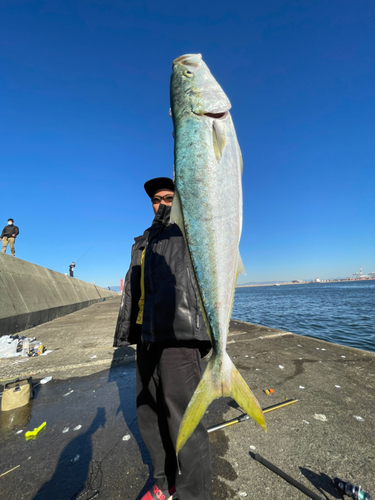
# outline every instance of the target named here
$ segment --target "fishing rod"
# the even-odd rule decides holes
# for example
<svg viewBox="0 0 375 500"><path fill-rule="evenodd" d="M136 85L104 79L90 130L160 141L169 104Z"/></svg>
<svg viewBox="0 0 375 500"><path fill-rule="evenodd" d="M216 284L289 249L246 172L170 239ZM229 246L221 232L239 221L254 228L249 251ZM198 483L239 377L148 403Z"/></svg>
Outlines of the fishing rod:
<svg viewBox="0 0 375 500"><path fill-rule="evenodd" d="M243 414L238 417L217 425L207 428L207 433L213 432L218 430L250 419L249 415ZM291 399L262 409L263 413L267 413L274 410L287 406L300 401L300 399Z"/></svg>
<svg viewBox="0 0 375 500"><path fill-rule="evenodd" d="M96 290L101 300L103 300L95 284L93 283Z"/></svg>
<svg viewBox="0 0 375 500"><path fill-rule="evenodd" d="M324 500L327 498L321 496L310 490L305 486L290 476L270 462L258 454L254 454L250 452L250 456L260 463L261 463L273 472L304 493L306 495L314 500ZM336 477L332 478L332 480L337 490L343 495L347 495L354 500L371 500L371 496L362 490L360 486L355 486L349 482L346 482Z"/></svg>
<svg viewBox="0 0 375 500"><path fill-rule="evenodd" d="M250 456L259 462L304 493L304 494L314 500L326 500L326 498L321 496L310 490L305 486L290 476L270 462L258 454L254 454L250 451ZM349 496L354 500L371 500L370 495L362 490L361 487L354 486L348 482L346 483L336 477L332 479L335 486L341 493ZM206 432L210 433L215 431L250 419L249 415L243 414L238 417L217 425L208 428ZM275 410L295 403L301 401L300 399L290 399L262 409L263 413L267 413Z"/></svg>
<svg viewBox="0 0 375 500"><path fill-rule="evenodd" d="M83 258L94 245L91 245L89 249L76 261L75 260L75 264L77 264L77 262Z"/></svg>
<svg viewBox="0 0 375 500"><path fill-rule="evenodd" d="M261 463L269 469L278 475L301 491L310 498L314 500L326 500L325 497L320 496L314 492L310 490L305 486L268 461L258 454L249 453L256 461Z"/></svg>

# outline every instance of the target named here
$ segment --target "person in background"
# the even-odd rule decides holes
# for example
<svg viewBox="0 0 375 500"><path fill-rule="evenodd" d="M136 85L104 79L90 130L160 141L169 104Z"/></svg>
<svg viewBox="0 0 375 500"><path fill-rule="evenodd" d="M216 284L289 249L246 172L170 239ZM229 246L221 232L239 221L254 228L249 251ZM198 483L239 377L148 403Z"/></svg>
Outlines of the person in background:
<svg viewBox="0 0 375 500"><path fill-rule="evenodd" d="M73 260L72 264L69 265L69 273L70 277L74 277L74 271L73 271L75 267L75 264Z"/></svg>
<svg viewBox="0 0 375 500"><path fill-rule="evenodd" d="M14 246L15 240L19 233L19 229L18 227L14 225L14 220L10 218L7 222L8 222L7 226L4 227L1 234L0 239L1 240L2 238L2 253L6 253L6 251L8 244L9 244L12 257L13 256L15 256L15 248Z"/></svg>
<svg viewBox="0 0 375 500"><path fill-rule="evenodd" d="M177 224L169 222L174 192L174 184L171 179L163 177L149 180L143 187L150 198L155 216L151 227L146 230L143 235L136 238L131 253L131 264L125 280L114 341L114 347L137 344L136 379L136 400L138 427L151 457L154 470L155 484L140 500L168 500L177 498L181 500L211 500L211 463L208 434L202 421L179 453L178 458L181 474L178 473L175 446L182 417L201 378L201 358L209 352L211 345L200 308L198 294L194 282L188 251L181 231Z"/></svg>

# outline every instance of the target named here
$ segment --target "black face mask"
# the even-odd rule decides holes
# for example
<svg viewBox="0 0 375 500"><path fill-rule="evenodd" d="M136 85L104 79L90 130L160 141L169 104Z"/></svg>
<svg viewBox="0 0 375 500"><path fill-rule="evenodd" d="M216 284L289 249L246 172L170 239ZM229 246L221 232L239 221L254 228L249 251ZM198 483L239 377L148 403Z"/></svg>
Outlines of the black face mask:
<svg viewBox="0 0 375 500"><path fill-rule="evenodd" d="M171 206L163 204L164 203L160 203L157 213L160 211L160 212L165 210L165 213L170 213L171 207Z"/></svg>
<svg viewBox="0 0 375 500"><path fill-rule="evenodd" d="M168 206L164 204L160 204L158 209L155 215L155 219L167 225L170 221L171 206Z"/></svg>

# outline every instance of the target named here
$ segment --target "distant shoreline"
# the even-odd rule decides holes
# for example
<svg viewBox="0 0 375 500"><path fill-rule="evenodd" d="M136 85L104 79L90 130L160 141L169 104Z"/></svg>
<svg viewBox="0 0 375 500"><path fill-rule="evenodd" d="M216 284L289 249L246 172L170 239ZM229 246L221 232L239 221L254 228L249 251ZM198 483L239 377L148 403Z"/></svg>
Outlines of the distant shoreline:
<svg viewBox="0 0 375 500"><path fill-rule="evenodd" d="M301 282L297 283L289 282L280 283L276 285L276 283L268 284L264 284L244 285L236 285L236 288L260 287L274 286L292 285L296 285L317 284L335 283L342 282L361 282L374 281L374 277L369 279L347 279L337 280L321 281L317 282L313 281Z"/></svg>

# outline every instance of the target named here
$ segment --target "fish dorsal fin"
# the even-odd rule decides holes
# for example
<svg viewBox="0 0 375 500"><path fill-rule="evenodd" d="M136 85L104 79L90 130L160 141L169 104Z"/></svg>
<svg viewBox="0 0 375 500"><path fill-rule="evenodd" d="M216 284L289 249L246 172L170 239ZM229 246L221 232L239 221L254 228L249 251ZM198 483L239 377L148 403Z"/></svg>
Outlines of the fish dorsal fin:
<svg viewBox="0 0 375 500"><path fill-rule="evenodd" d="M242 259L239 252L238 251L237 268L237 275L246 275L246 273Z"/></svg>
<svg viewBox="0 0 375 500"><path fill-rule="evenodd" d="M217 161L221 159L225 145L226 145L226 138L223 129L220 122L216 120L213 120L213 127L212 131L213 137L213 145L214 151Z"/></svg>
<svg viewBox="0 0 375 500"><path fill-rule="evenodd" d="M181 202L180 197L177 191L175 191L174 194L172 206L171 208L170 219L171 222L175 222L178 225L182 232L184 236L184 237L186 241L185 235L185 231L183 217Z"/></svg>

